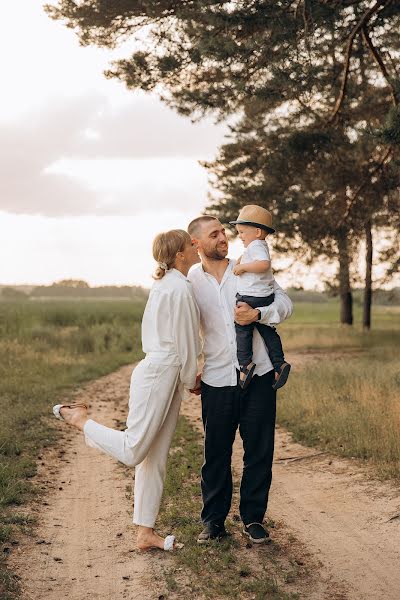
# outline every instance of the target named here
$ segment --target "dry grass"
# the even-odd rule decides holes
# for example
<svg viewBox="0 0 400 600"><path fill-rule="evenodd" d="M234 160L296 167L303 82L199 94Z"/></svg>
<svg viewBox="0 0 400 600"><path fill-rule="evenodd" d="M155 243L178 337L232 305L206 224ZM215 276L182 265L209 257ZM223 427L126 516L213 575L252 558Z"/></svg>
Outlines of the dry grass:
<svg viewBox="0 0 400 600"><path fill-rule="evenodd" d="M280 394L278 421L294 433L295 438L304 443L321 446L342 455L366 459L374 466L378 476L400 478L400 363L398 349L400 345L400 314L398 309L381 308L375 311L375 328L369 333L363 332L358 325L353 328L341 327L323 319L323 312L313 316L315 322L310 322L310 313L307 314L307 322L301 322L302 314L295 319L291 330L290 323L285 326L283 337L286 347L295 352L313 355L313 359L304 363L299 356L299 369L296 371L296 359L290 381Z"/></svg>

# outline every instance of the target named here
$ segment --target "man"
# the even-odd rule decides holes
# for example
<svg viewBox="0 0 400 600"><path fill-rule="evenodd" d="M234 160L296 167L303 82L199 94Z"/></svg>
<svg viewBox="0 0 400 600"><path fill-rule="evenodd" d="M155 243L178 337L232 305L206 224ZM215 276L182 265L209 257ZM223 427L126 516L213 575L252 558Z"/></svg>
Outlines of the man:
<svg viewBox="0 0 400 600"><path fill-rule="evenodd" d="M219 539L227 535L224 523L231 506L232 490L231 455L237 427L243 440L244 454L244 464L240 490L240 514L244 527L243 532L255 543L269 542L269 534L262 525L267 506L272 476L276 406L276 393L273 389L274 371L264 344L258 332L254 332L253 353L256 366L253 378L245 391L238 384L238 369L234 320L244 325L257 320L265 324L278 323L289 317L292 311L291 301L275 282L275 300L270 306L254 309L245 304L236 307L237 278L233 273L234 261L227 258L228 243L224 227L215 217L202 216L193 220L187 229L201 257L201 265L188 274L200 310L201 330L203 340L204 368L194 393L201 394L202 416L205 434L204 462L201 474L203 505L201 516L204 527L198 538L198 544L206 543L211 539Z"/></svg>

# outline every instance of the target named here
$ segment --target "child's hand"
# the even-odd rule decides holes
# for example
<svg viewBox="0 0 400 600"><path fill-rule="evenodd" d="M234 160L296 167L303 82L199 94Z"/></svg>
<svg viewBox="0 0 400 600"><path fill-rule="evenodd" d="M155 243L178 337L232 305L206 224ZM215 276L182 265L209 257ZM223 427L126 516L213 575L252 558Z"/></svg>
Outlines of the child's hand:
<svg viewBox="0 0 400 600"><path fill-rule="evenodd" d="M238 264L233 268L233 273L238 276L239 276L246 272L245 266Z"/></svg>

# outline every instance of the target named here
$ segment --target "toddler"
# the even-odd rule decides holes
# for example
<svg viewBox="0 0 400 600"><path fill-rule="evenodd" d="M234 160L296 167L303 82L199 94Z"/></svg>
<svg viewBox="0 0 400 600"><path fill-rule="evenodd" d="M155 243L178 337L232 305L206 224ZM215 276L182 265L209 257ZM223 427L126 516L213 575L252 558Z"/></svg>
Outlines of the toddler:
<svg viewBox="0 0 400 600"><path fill-rule="evenodd" d="M240 238L243 243L245 249L242 256L238 261L233 271L238 277L238 285L237 302L244 302L255 308L269 306L274 300L274 279L271 268L271 263L268 246L265 239L268 234L276 232L272 227L272 215L265 209L256 205L247 205L242 208L236 221L230 223L235 224ZM249 385L256 366L252 359L253 330L255 326L265 342L275 373L274 389L281 388L287 381L291 366L285 360L280 337L274 327L255 322L248 325L240 325L235 323L237 342L237 353L240 370L240 377L239 384L244 390Z"/></svg>

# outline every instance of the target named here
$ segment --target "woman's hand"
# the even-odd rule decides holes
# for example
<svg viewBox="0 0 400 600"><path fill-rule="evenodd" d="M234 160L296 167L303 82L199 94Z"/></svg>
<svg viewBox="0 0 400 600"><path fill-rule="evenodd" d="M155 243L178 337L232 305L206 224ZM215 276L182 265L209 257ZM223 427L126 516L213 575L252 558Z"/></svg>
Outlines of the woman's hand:
<svg viewBox="0 0 400 600"><path fill-rule="evenodd" d="M201 393L201 378L202 374L201 372L197 374L196 379L195 386L193 389L189 389L190 392L195 395L200 395Z"/></svg>

